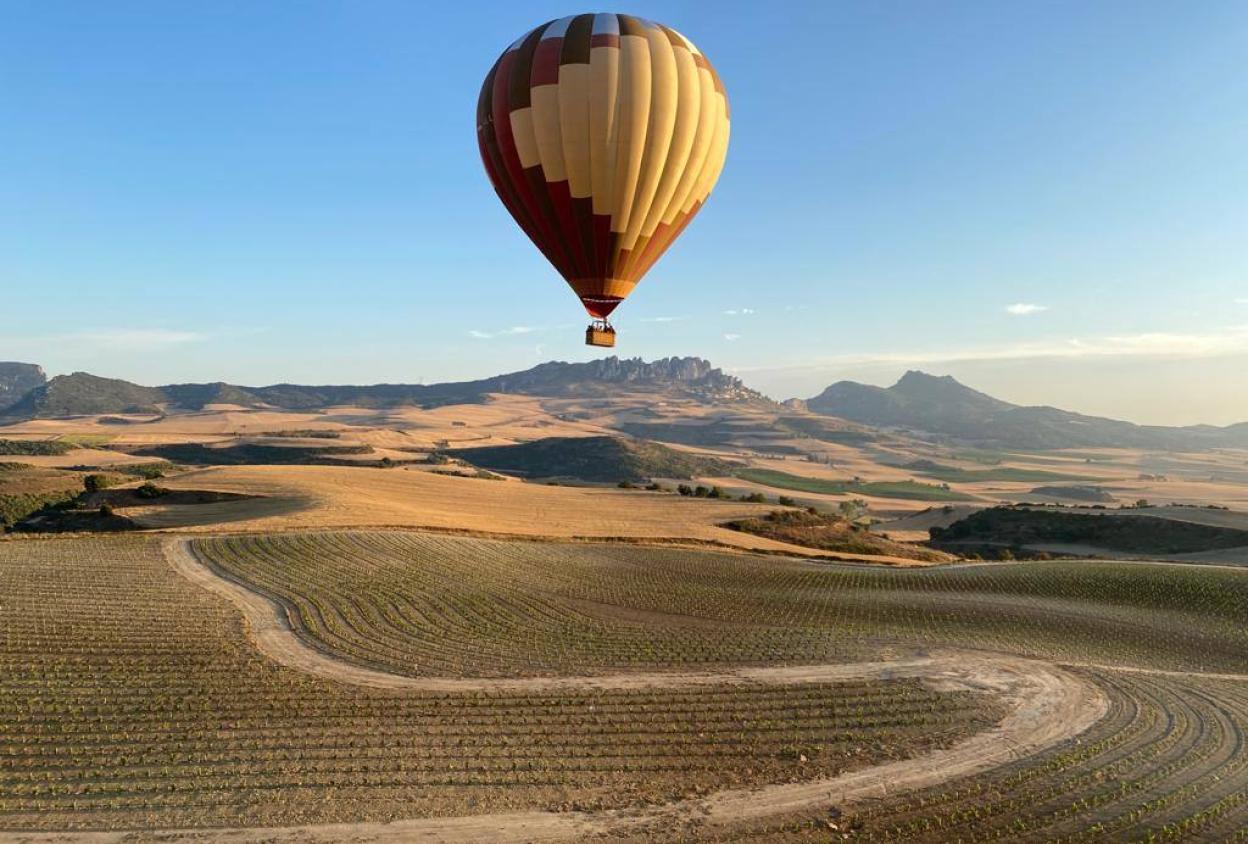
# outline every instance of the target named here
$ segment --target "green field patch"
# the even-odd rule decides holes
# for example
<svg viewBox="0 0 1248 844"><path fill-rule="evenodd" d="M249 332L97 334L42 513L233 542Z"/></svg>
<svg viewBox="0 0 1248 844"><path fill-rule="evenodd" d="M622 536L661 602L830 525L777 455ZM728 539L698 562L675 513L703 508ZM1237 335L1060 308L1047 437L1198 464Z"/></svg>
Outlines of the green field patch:
<svg viewBox="0 0 1248 844"><path fill-rule="evenodd" d="M928 460L920 460L905 464L902 468L929 477L950 483L968 483L992 481L1019 482L1079 481L1086 482L1093 480L1083 476L1038 469L1029 469L1005 466L997 466L987 469L976 469L970 470L938 463Z"/></svg>
<svg viewBox="0 0 1248 844"><path fill-rule="evenodd" d="M734 474L741 479L778 488L803 492L834 495L847 494L929 501L956 501L973 500L974 496L937 485L910 480L896 481L858 482L851 480L833 480L807 477L769 469L751 467L739 470Z"/></svg>
<svg viewBox="0 0 1248 844"><path fill-rule="evenodd" d="M67 443L76 448L97 448L106 444L112 441L114 437L110 435L90 434L66 434L58 437L56 442Z"/></svg>

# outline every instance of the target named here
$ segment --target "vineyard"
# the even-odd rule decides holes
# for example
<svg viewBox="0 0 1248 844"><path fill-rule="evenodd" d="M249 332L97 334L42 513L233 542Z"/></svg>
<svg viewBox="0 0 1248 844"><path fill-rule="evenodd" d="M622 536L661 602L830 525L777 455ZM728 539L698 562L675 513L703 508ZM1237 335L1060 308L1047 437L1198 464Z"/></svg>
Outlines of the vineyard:
<svg viewBox="0 0 1248 844"><path fill-rule="evenodd" d="M915 570L837 566L741 555L623 545L510 542L389 532L235 536L195 541L198 556L214 568L282 603L299 636L357 663L413 676L499 676L602 672L615 669L816 662L872 658L884 646L941 645L1004 651L1045 658L1227 672L1248 672L1248 579L1242 572L1211 568L1060 562Z"/></svg>
<svg viewBox="0 0 1248 844"><path fill-rule="evenodd" d="M635 835L737 840L987 841L1232 840L1248 834L1248 680L1248 592L1245 572L1209 567L1053 562L894 570L623 544L519 542L375 531L202 538L190 543L200 565L280 606L294 636L328 658L409 678L484 678L475 692L384 690L325 680L268 660L255 648L237 607L179 574L153 537L0 541L0 831L282 826L528 812L617 825ZM1062 664L1103 692L1106 714L1078 737L975 773L836 807L799 808L774 816L735 819L725 789L801 787L988 738L1010 711L1000 694L897 672L890 678L616 687L591 678L640 671L692 672L905 659L954 648L1019 654ZM532 691L523 679L590 675L583 685Z"/></svg>
<svg viewBox="0 0 1248 844"><path fill-rule="evenodd" d="M158 543L146 538L0 542L0 631L0 830L267 825L542 809L635 807L695 796L717 789L823 776L925 751L982 730L1000 717L992 698L968 692L933 691L916 680L650 690L567 690L545 695L498 692L455 694L388 694L314 679L267 662L250 646L234 608L183 580L167 566Z"/></svg>

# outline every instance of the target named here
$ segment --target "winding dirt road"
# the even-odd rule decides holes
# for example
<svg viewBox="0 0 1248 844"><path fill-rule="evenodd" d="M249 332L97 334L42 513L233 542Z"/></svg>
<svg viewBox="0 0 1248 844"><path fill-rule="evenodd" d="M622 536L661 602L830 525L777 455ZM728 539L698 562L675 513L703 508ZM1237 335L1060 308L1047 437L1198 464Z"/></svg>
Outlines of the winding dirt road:
<svg viewBox="0 0 1248 844"><path fill-rule="evenodd" d="M281 828L174 830L137 834L133 832L32 833L0 838L30 844L129 844L134 841L319 842L498 841L553 841L723 825L826 806L843 806L863 799L925 787L985 771L1080 735L1106 714L1109 701L1098 687L1084 677L1050 663L1003 654L948 650L903 660L870 663L741 668L712 673L649 672L598 676L491 679L406 677L352 665L314 647L294 635L283 609L240 583L221 576L200 561L186 540L170 539L164 546L170 564L190 581L233 602L244 614L250 638L262 653L283 666L337 682L387 690L437 691L669 688L729 684L791 684L868 679L921 678L941 689L975 690L996 695L1006 703L1010 713L994 727L955 744L918 757L873 766L809 782L720 791L703 798L638 810L590 812L536 812Z"/></svg>

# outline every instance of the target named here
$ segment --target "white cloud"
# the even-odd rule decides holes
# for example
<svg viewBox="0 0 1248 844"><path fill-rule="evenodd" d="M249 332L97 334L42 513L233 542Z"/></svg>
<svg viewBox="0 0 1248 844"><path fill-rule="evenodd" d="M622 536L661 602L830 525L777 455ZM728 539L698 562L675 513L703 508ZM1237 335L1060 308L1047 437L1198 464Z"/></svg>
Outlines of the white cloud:
<svg viewBox="0 0 1248 844"><path fill-rule="evenodd" d="M740 334L732 333L725 333L722 338L727 341L734 341L740 338L741 336Z"/></svg>
<svg viewBox="0 0 1248 844"><path fill-rule="evenodd" d="M476 339L492 339L500 337L514 336L528 334L540 330L534 327L521 325L508 328L493 332L488 332L475 329L469 330L468 335Z"/></svg>
<svg viewBox="0 0 1248 844"><path fill-rule="evenodd" d="M1120 358L1193 359L1248 354L1248 324L1221 328L1202 334L1184 334L1157 332L1017 343L977 348L848 354L821 358L807 363L780 367L762 366L741 368L733 371L745 372L818 370L837 366L911 365L979 361L999 361L1043 359Z"/></svg>
<svg viewBox="0 0 1248 844"><path fill-rule="evenodd" d="M1248 305L1248 297L1243 297L1241 298L1237 298L1234 300L1237 304L1244 305Z"/></svg>
<svg viewBox="0 0 1248 844"><path fill-rule="evenodd" d="M686 317L680 316L659 316L657 317L653 317L643 318L639 321L649 323L668 323L686 320Z"/></svg>
<svg viewBox="0 0 1248 844"><path fill-rule="evenodd" d="M89 346L104 349L137 350L151 350L206 340L206 335L198 332L161 329L109 329L85 331L45 338L45 342L58 342Z"/></svg>
<svg viewBox="0 0 1248 844"><path fill-rule="evenodd" d="M1008 314L1015 316L1025 316L1049 310L1048 306L1031 303L1017 303L1007 306L1005 309Z"/></svg>
<svg viewBox="0 0 1248 844"><path fill-rule="evenodd" d="M728 309L723 311L723 314L728 316L749 315L756 313L754 309L748 308L740 308L738 309Z"/></svg>

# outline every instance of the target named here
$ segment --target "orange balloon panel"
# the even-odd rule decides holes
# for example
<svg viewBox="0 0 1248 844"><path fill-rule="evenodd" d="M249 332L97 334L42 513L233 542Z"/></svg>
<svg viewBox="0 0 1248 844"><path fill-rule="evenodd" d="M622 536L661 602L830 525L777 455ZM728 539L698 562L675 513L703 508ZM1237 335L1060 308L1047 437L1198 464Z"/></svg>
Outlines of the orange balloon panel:
<svg viewBox="0 0 1248 844"><path fill-rule="evenodd" d="M479 146L486 170L499 196L516 221L573 288L591 315L605 318L633 288L704 204L723 167L729 139L729 108L723 85L709 62L688 39L668 27L626 15L586 14L562 18L534 29L510 46L487 74L479 99L477 121Z"/></svg>

